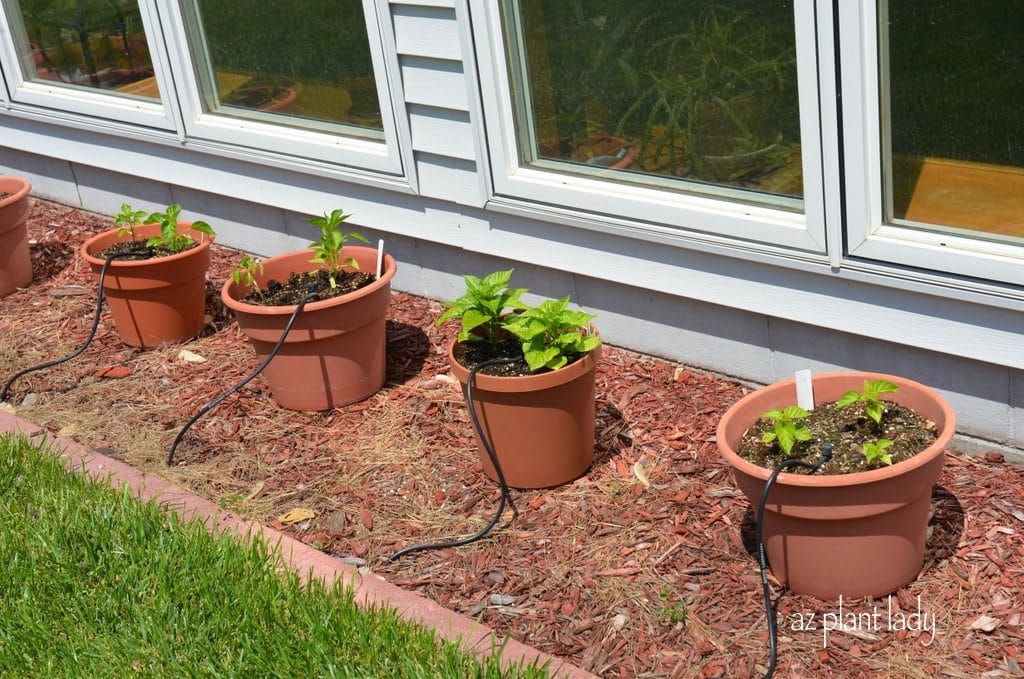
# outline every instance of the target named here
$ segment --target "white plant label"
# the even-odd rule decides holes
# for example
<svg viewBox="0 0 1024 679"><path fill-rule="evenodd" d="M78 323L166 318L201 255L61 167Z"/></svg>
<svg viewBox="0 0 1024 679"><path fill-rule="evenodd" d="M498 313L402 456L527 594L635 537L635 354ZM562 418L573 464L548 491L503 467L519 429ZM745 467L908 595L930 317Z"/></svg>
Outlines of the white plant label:
<svg viewBox="0 0 1024 679"><path fill-rule="evenodd" d="M811 378L812 374L809 369L795 371L795 379L797 391L797 405L805 410L810 411L814 409L814 400L812 380Z"/></svg>
<svg viewBox="0 0 1024 679"><path fill-rule="evenodd" d="M378 244L377 256L376 265L376 279L380 279L382 272L382 268L384 247L384 243L383 239L379 239Z"/></svg>

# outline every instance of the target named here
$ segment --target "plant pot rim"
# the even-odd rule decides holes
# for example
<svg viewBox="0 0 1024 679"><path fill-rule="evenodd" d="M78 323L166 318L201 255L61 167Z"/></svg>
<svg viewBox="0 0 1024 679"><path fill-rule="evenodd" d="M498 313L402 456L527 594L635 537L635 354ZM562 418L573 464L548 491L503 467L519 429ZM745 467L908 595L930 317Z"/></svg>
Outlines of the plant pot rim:
<svg viewBox="0 0 1024 679"><path fill-rule="evenodd" d="M15 176L0 176L0 182L16 182L21 184L21 187L11 193L11 195L0 201L0 208L5 207L22 199L30 193L31 189L31 183L26 179Z"/></svg>
<svg viewBox="0 0 1024 679"><path fill-rule="evenodd" d="M895 383L902 389L908 387L924 392L927 397L936 402L943 413L945 421L942 429L933 443L910 459L883 468L849 474L807 475L781 473L776 482L788 486L834 488L864 485L900 476L924 466L944 453L955 432L955 414L945 399L934 390L913 380L883 373L855 371L842 371L813 375L813 382L825 378L848 378L856 383L853 388L858 388L865 379L874 380L883 379ZM739 472L766 482L773 470L750 462L738 455L726 439L726 425L755 397L769 390L782 390L793 387L796 379L790 379L755 390L732 405L722 417L716 431L716 441L719 451L729 464ZM756 418L744 427L744 431L756 422Z"/></svg>
<svg viewBox="0 0 1024 679"><path fill-rule="evenodd" d="M209 249L215 237L188 229L194 239L198 242L197 246L181 252L169 255L141 260L128 261L112 260L110 264L110 269L121 269L125 271L135 269L140 269L157 264L163 264L183 260L200 254ZM106 261L91 254L92 248L98 241L111 234L116 236L120 227L116 227L95 235L86 240L80 247L80 254L85 261L92 265L102 267ZM190 227L193 222L179 222L179 227ZM157 226L156 224L145 224L136 227L137 229L142 227ZM117 240L113 242L121 242Z"/></svg>
<svg viewBox="0 0 1024 679"><path fill-rule="evenodd" d="M383 265L384 271L380 278L368 285L346 294L307 304L303 309L303 313L325 309L359 299L374 294L381 288L389 284L396 271L396 263L390 254L385 253ZM234 312L265 316L292 315L297 305L264 306L246 303L234 297L230 292L238 285L229 277L221 287L221 298L224 304ZM302 254L306 256L306 260L311 259L314 254L312 250L306 249L286 253L263 260L264 265ZM348 246L344 249L350 251L357 249L376 253L378 249L364 246ZM320 267L312 267L304 271L311 271Z"/></svg>
<svg viewBox="0 0 1024 679"><path fill-rule="evenodd" d="M475 387L483 390L495 392L524 392L548 389L574 380L594 369L600 357L603 347L603 343L579 359L557 370L543 373L520 376L496 376L477 373ZM448 357L452 372L463 385L467 383L470 371L457 361L454 354L455 347L458 343L457 338L448 345ZM596 335L596 329L591 326Z"/></svg>

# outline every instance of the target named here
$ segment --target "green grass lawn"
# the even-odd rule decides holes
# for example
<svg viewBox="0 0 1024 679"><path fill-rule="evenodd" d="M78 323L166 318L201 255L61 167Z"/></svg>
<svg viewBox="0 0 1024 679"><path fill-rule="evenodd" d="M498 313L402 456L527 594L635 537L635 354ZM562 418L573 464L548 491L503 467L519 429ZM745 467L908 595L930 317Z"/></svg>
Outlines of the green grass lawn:
<svg viewBox="0 0 1024 679"><path fill-rule="evenodd" d="M261 542L243 543L226 534L213 538L199 521L183 523L151 503L141 504L125 489L119 491L68 472L53 454L19 437L0 435L0 676L31 677L195 677L504 677L494 656L484 665L449 642L440 642L432 632L399 619L392 611L357 609L350 589L327 589L319 583L304 587ZM545 671L531 668L517 670L513 676L547 676Z"/></svg>

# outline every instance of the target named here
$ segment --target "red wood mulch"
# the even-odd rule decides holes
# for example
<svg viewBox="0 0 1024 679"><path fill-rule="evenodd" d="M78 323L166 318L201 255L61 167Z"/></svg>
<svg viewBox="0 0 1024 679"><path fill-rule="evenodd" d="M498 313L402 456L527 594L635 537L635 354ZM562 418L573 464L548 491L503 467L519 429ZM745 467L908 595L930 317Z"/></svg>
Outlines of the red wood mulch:
<svg viewBox="0 0 1024 679"><path fill-rule="evenodd" d="M389 324L389 384L363 403L326 413L294 413L277 408L259 379L195 426L172 469L160 464L177 427L203 404L246 374L255 364L253 353L221 307L210 283L210 328L187 348L208 360L189 364L178 358L179 347L143 352L124 349L105 320L95 345L75 362L19 382L13 399L20 414L220 501L223 505L270 523L290 508L309 507L317 517L288 527L300 539L367 568L537 647L609 677L646 676L745 677L762 673L767 646L756 563L751 554L752 512L715 453L714 428L722 411L745 391L739 384L615 347L608 350L598 375L597 461L584 479L554 490L513 493L520 515L491 539L460 549L429 553L388 566L382 559L404 545L472 532L490 518L498 493L477 462L462 398L448 376L444 350L453 328L434 329L438 302L395 293ZM889 629L887 602L847 602L845 612L869 614L880 605L879 626L832 632L823 648L822 613L838 613L838 606L788 594L781 599L781 676L1016 676L1024 662L1024 471L993 454L984 460L951 453L935 499L927 563L920 579L891 599L895 611L914 614L918 606L935 620L936 632ZM85 337L91 322L92 282L71 249L110 220L40 202L30 217L36 285L0 301L0 369L4 374L65 352ZM211 281L223 280L238 254L216 246ZM641 483L634 466L639 465L651 485Z"/></svg>

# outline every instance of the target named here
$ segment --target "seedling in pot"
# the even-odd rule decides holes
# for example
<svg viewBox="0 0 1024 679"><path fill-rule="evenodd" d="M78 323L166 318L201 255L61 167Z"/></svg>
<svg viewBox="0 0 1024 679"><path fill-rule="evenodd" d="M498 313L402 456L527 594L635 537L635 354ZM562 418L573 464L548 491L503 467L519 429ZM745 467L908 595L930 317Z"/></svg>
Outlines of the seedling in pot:
<svg viewBox="0 0 1024 679"><path fill-rule="evenodd" d="M521 341L525 360L533 373L543 369L557 370L574 358L588 353L599 346L601 342L597 336L589 332L589 323L595 317L582 311L575 311L568 308L570 298L567 296L559 300L548 300L536 307L527 308L505 320L502 327L514 335Z"/></svg>
<svg viewBox="0 0 1024 679"><path fill-rule="evenodd" d="M144 211L134 211L130 205L126 204L122 204L120 213L115 216L115 225L120 225L118 232L118 236L129 235L132 241L136 240L135 233L135 228L143 224L148 214Z"/></svg>
<svg viewBox="0 0 1024 679"><path fill-rule="evenodd" d="M337 275L344 263L354 269L360 269L358 262L353 258L342 258L344 244L350 239L365 243L370 243L367 239L357 232L342 234L338 226L351 216L340 209L336 209L329 214L319 217L310 218L307 221L320 229L321 235L319 240L310 244L309 248L314 251L315 255L310 261L313 263L322 264L327 272L331 288L337 288Z"/></svg>
<svg viewBox="0 0 1024 679"><path fill-rule="evenodd" d="M513 270L511 270L494 272L482 279L471 275L464 276L466 291L464 295L452 302L436 321L435 325L439 326L449 320L458 318L461 322L461 329L458 338L458 342L486 342L493 347L497 346L502 316L506 309L521 307L520 298L528 289L511 289L507 287ZM473 330L482 330L482 335L475 334Z"/></svg>
<svg viewBox="0 0 1024 679"><path fill-rule="evenodd" d="M862 449L866 460L869 464L876 460L886 465L892 465L893 462L888 452L886 452L889 447L893 445L893 441L888 439L881 439L873 443L869 442L862 445Z"/></svg>
<svg viewBox="0 0 1024 679"><path fill-rule="evenodd" d="M871 381L865 380L863 384L863 393L852 390L845 393L835 404L837 408L844 408L857 402L863 402L865 413L879 425L885 409L884 403L879 399L879 395L886 393L896 393L898 389L897 385L885 380L879 380Z"/></svg>
<svg viewBox="0 0 1024 679"><path fill-rule="evenodd" d="M181 210L180 204L170 204L164 212L154 212L146 218L145 223L155 223L160 225L160 235L152 237L145 244L150 247L163 247L172 253L178 253L186 249L195 242L191 237L178 233L178 220ZM205 221L194 221L190 228L194 231L211 236L216 235L213 230Z"/></svg>
<svg viewBox="0 0 1024 679"><path fill-rule="evenodd" d="M264 269L262 261L256 260L246 255L241 258L237 266L231 273L232 279L237 285L251 287L256 290L260 290L257 278L262 276Z"/></svg>
<svg viewBox="0 0 1024 679"><path fill-rule="evenodd" d="M788 456L791 452L797 441L807 441L812 439L812 433L803 425L795 421L809 416L809 412L798 406L790 406L782 409L773 409L763 414L761 418L769 420L773 423L773 430L762 435L761 442L766 443L777 442L780 449Z"/></svg>

